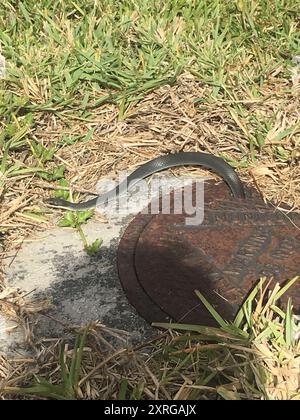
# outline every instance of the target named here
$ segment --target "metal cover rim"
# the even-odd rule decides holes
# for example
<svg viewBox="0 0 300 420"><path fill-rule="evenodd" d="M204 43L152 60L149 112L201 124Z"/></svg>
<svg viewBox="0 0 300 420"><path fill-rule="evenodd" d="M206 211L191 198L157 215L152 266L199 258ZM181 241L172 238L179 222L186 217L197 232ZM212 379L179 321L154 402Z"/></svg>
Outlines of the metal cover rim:
<svg viewBox="0 0 300 420"><path fill-rule="evenodd" d="M156 286L160 286L155 279L156 275L155 263L150 267L152 271L152 278L144 274L149 267L140 261L145 260L150 261L149 255L145 254L141 245L141 241L151 235L151 227L155 226L155 222L159 227L159 220L163 215L157 215L139 214L128 226L121 240L118 250L118 270L121 283L130 303L134 306L139 314L149 322L165 322L171 319L183 322L189 322L208 325L215 325L215 323L209 315L207 311L201 311L183 319L178 315L174 309L170 308L164 299L158 299L151 287L156 282ZM224 200L230 197L228 189L222 184L210 183L207 196L209 201L216 194ZM239 306L228 304L225 313L227 318L232 319ZM250 192L251 198L257 199L255 192ZM165 275L162 271L161 278ZM166 279L162 278L162 284ZM150 281L154 278L154 282ZM143 278L146 277L146 282Z"/></svg>

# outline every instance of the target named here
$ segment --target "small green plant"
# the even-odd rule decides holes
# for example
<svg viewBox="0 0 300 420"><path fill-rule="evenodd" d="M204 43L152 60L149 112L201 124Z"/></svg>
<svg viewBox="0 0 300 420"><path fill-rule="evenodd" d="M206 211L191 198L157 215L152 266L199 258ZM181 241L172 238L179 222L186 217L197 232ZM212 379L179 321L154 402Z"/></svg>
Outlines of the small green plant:
<svg viewBox="0 0 300 420"><path fill-rule="evenodd" d="M103 241L99 238L97 238L93 243L89 245L87 244L85 245L85 249L88 255L91 256L96 255L99 251Z"/></svg>
<svg viewBox="0 0 300 420"><path fill-rule="evenodd" d="M95 130L95 128L93 128L89 130L87 134L83 135L79 134L80 135L76 135L70 136L71 135L66 135L62 138L61 143L64 144L72 145L78 142L86 143L91 140Z"/></svg>
<svg viewBox="0 0 300 420"><path fill-rule="evenodd" d="M67 211L59 222L58 225L61 227L71 227L77 230L83 243L86 252L90 256L96 255L99 251L101 247L103 241L98 238L93 242L89 244L82 228L81 225L85 224L93 215L94 211L91 209L84 211L79 211L75 212L71 211ZM66 200L70 200L71 198L70 193L67 189L68 185L68 181L63 178L59 180L59 185L64 188L55 191L54 196L58 198L62 198Z"/></svg>
<svg viewBox="0 0 300 420"><path fill-rule="evenodd" d="M52 147L48 148L43 145L40 143L35 142L31 142L30 144L31 146L32 152L35 158L42 164L44 164L44 163L52 160L56 151L56 147Z"/></svg>
<svg viewBox="0 0 300 420"><path fill-rule="evenodd" d="M84 211L77 211L79 212L68 211L64 214L63 218L59 221L58 225L61 227L68 227L77 228L81 225L87 222L93 215L93 210L86 210Z"/></svg>
<svg viewBox="0 0 300 420"><path fill-rule="evenodd" d="M90 257L98 253L102 244L102 240L98 238L91 244L89 244L82 228L81 225L87 222L91 218L93 214L93 210L88 210L84 211L79 211L77 212L67 211L62 219L60 220L59 225L61 227L71 227L77 229L84 246L85 250Z"/></svg>
<svg viewBox="0 0 300 420"><path fill-rule="evenodd" d="M38 176L48 181L54 181L62 179L64 176L65 171L65 167L64 165L60 165L51 170L47 170L49 171L42 170L38 171Z"/></svg>

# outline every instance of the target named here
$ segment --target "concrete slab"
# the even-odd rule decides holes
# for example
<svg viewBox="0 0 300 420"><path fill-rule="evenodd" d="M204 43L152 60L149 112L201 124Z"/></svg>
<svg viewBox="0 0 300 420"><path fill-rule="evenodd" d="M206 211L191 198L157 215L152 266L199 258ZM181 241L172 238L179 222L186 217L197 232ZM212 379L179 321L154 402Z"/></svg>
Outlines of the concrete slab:
<svg viewBox="0 0 300 420"><path fill-rule="evenodd" d="M25 244L16 255L11 255L5 262L5 273L6 281L9 286L16 287L38 298L50 298L54 307L47 312L50 316L65 324L72 325L83 325L91 321L99 321L107 326L130 332L130 341L136 342L148 337L156 331L145 322L128 302L119 281L116 264L116 252L121 233L128 222L111 221L111 223L101 223L97 221L91 221L82 227L90 243L100 237L104 242L98 255L90 257L85 252L78 233L75 229L65 228L55 228L37 235ZM41 336L57 336L63 333L63 325L48 318L41 317L35 333ZM6 343L6 347L13 345L13 335L5 337L5 328L3 328L0 345ZM20 346L20 338L18 334L15 344Z"/></svg>
<svg viewBox="0 0 300 420"><path fill-rule="evenodd" d="M136 191L131 191L124 207L124 201L114 209L113 205L98 210L107 217L108 223L92 220L82 227L90 244L100 237L103 241L99 255L91 257L86 254L78 233L75 229L63 228L55 228L41 233L25 243L16 255L12 255L6 259L4 268L7 284L32 294L38 298L49 297L53 303L54 308L48 311L48 315L58 320L59 323L44 317L40 318L35 333L43 337L52 336L61 336L64 332L61 323L72 325L83 325L91 321L99 321L107 326L129 332L129 341L136 342L157 334L157 330L146 323L129 303L124 293L118 277L116 262L117 248L123 232L130 221L138 212L147 207L149 201L157 197L158 192L156 188L147 189L139 187ZM190 178L167 176L156 174L152 179L154 185L177 188L192 183ZM105 178L103 183L98 185L99 194L108 189ZM6 343L13 344L12 337ZM197 178L192 179L204 180L206 178ZM19 345L19 337L15 344ZM1 343L5 342L4 336Z"/></svg>

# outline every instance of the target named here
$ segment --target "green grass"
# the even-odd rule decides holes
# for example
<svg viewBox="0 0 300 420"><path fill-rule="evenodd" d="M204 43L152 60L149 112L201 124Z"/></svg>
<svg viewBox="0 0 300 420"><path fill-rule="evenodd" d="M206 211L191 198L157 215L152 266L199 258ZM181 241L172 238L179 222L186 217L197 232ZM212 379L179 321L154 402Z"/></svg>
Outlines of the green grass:
<svg viewBox="0 0 300 420"><path fill-rule="evenodd" d="M258 119L249 113L243 104L234 102L248 98L259 98L262 94L261 88L274 70L283 65L280 75L282 79L290 79L289 65L293 55L299 53L299 4L296 0L280 1L233 1L229 2L200 0L195 1L169 0L165 1L129 0L62 1L45 0L37 2L32 0L22 1L2 0L0 7L0 39L1 51L7 62L7 77L0 82L0 117L1 123L0 146L2 150L1 169L3 176L1 187L5 189L5 179L25 174L33 174L53 181L64 177L64 168L60 167L53 172L45 168L47 161L55 160L55 151L61 147L64 141L45 146L45 150L37 150L43 140L41 135L35 136L36 128L43 128L43 120L53 114L62 122L66 130L76 121L88 121L92 116L92 109L110 101L119 105L119 118L125 118L129 106L143 98L147 93L165 84L173 84L181 72L190 70L203 84L211 87L209 97L199 99L201 105L227 100L232 101L227 110L242 128L248 139L248 150L238 144L251 160L255 159L255 151L264 146L264 138L277 116ZM19 161L12 158L13 151L23 152L34 159ZM279 147L273 150L283 160L290 159L290 153ZM288 129L295 133L300 129L298 124ZM285 86L285 93L289 95L290 87ZM280 134L284 137L290 135L288 131ZM87 142L94 133L87 133Z"/></svg>
<svg viewBox="0 0 300 420"><path fill-rule="evenodd" d="M194 99L200 111L205 111L207 105L223 103L233 122L245 135L247 143L236 142L241 153L240 159L227 158L234 166L242 167L256 160L261 152L267 149L270 157L286 163L295 157L295 150L300 148L299 138L300 124L294 121L277 133L274 140L280 144L265 146L266 136L275 123L278 113L284 110L286 102L279 102L273 113L257 115L243 101L266 98L265 85L270 84L270 96L288 98L291 94L291 58L300 52L299 20L300 6L297 0L271 1L169 0L163 1L129 0L59 1L55 0L25 1L2 0L0 7L0 50L7 62L7 77L0 81L0 144L1 158L0 195L9 190L8 180L21 176L33 176L52 182L66 178L65 167L55 157L57 151L66 144L73 144L79 141L87 142L93 139L94 129L68 136L68 131L73 125L92 121L101 104L112 103L117 104L120 119L126 118L129 109L148 93L165 84L172 84L183 71L191 72L208 90L204 98ZM44 141L45 122L52 116L59 122L59 139L54 142ZM288 146L279 142L288 139Z"/></svg>
<svg viewBox="0 0 300 420"><path fill-rule="evenodd" d="M41 367L33 374L29 364L25 375L15 378L14 386L3 386L2 391L3 395L20 395L42 397L49 399L90 399L92 394L94 399L138 400L143 399L203 399L207 398L231 400L255 399L262 400L300 400L298 375L300 366L299 354L300 348L300 324L295 320L290 299L285 312L278 307L278 301L299 278L295 277L282 288L276 283L270 290L270 282L264 277L252 291L233 322L227 322L220 316L200 292L196 292L199 298L218 323L220 327L208 327L199 325L177 324L155 324L174 332L163 335L147 349L147 343L136 348L122 348L106 357L103 350L99 350L95 344L101 336L101 328L90 325L80 332L74 344L66 345L62 340L55 350L49 344L42 348L46 368ZM25 387L24 378L28 379ZM176 335L175 330L182 332Z"/></svg>
<svg viewBox="0 0 300 420"><path fill-rule="evenodd" d="M190 72L206 88L204 97L195 98L195 104L199 112L209 112L215 106L223 105L233 125L243 133L245 141L236 140L236 147L240 154L238 158L227 154L226 158L237 167L246 167L264 156L279 163L287 163L293 158L295 149L300 148L300 122L294 118L273 135L274 144L266 144L266 136L275 125L279 114L284 112L288 101L297 103L293 96L291 80L292 56L300 54L300 5L298 0L234 0L230 1L214 0L72 0L59 1L55 0L2 0L0 6L0 53L6 58L7 72L5 79L0 79L0 200L7 204L20 194L20 189L14 189L24 177L32 183L39 179L54 184L67 185L68 169L55 155L62 147L93 141L95 129L84 125L94 120L102 105L112 103L117 107L119 120L125 119L134 105L152 91L167 84L174 84L181 73ZM291 344L291 308L289 304L286 314L272 312L272 318L263 318L260 334L275 335L279 342ZM185 355L184 350L178 345L179 356L174 356L173 373L195 361L193 353ZM65 396L76 395L77 379L70 387L65 371L56 391ZM270 96L274 101L269 111L258 114L249 106L248 101L263 100ZM216 349L209 360L212 366L217 358L225 357L224 364L236 361L225 349ZM44 135L48 121L55 121L58 131L53 141ZM23 215L44 221L44 209L34 208ZM217 392L225 398L237 397L233 385ZM250 315L252 308L248 307L244 314L249 329L254 328ZM65 224L77 226L78 221L75 216L65 215ZM211 370L207 371L197 386L204 387L209 381ZM128 383L124 380L118 395L123 398ZM229 366L227 379L234 384L236 379ZM98 250L100 243L93 243L89 249L92 253ZM3 228L0 213L0 233L7 232L6 221ZM253 392L260 396L265 392L262 386ZM47 384L43 383L44 396L49 391ZM68 372L74 373L71 367L64 366ZM218 317L222 329L227 328ZM244 383L240 389L244 397ZM72 131L75 124L79 132Z"/></svg>
<svg viewBox="0 0 300 420"><path fill-rule="evenodd" d="M211 86L210 95L201 102L235 101L261 97L261 88L272 72L282 64L283 68L280 77L288 79L290 60L293 55L299 53L299 2L294 0L284 1L233 1L229 2L200 0L195 1L169 0L165 1L129 0L62 1L45 0L37 2L32 0L22 2L3 0L0 6L0 40L1 50L7 62L7 78L1 82L0 104L2 164L1 171L7 177L28 173L45 176L44 165L35 152L35 144L32 137L44 118L53 114L63 122L66 128L71 126L74 121L87 121L92 115L92 109L110 101L119 105L119 118L125 118L128 107L143 98L147 93L160 86L174 83L181 72L190 71L205 85ZM228 108L234 119L241 121L248 139L249 156L255 159L255 149L263 146L264 138L273 122L268 118L259 121L248 113L244 105L236 103ZM25 149L36 158L30 164L12 163L11 152ZM48 152L48 160L61 145L58 141ZM47 174L50 181L63 176L62 172ZM284 151L279 149L284 159L288 159Z"/></svg>
<svg viewBox="0 0 300 420"><path fill-rule="evenodd" d="M121 118L129 104L143 98L146 93L164 84L174 82L181 71L190 70L200 81L213 87L211 100L238 99L248 90L255 97L259 96L260 85L279 64L289 64L285 58L299 53L299 28L297 24L300 9L298 1L235 1L229 2L200 0L194 1L171 0L149 2L145 0L134 1L126 0L121 2L112 0L98 1L33 1L17 2L5 0L0 5L0 40L3 54L8 62L8 77L1 94L1 115L7 123L15 116L29 112L35 113L53 112L62 118L75 117L88 118L90 109L106 101L113 101L119 104Z"/></svg>
<svg viewBox="0 0 300 420"><path fill-rule="evenodd" d="M235 97L239 92L241 86L258 95L259 85L273 68L283 61L282 55L299 53L299 29L296 24L300 7L297 1L270 2L266 1L178 1L174 0L149 2L145 0L133 1L47 1L37 2L28 0L23 3L4 0L1 6L1 42L4 55L10 62L9 78L12 91L24 89L23 108L38 111L48 110L52 111L73 108L78 112L82 112L97 101L105 100L102 89L106 91L108 98L127 104L140 98L148 91L171 80L184 68L192 70L200 80L215 87L213 94L214 98ZM28 78L33 78L39 91L35 98L25 94ZM14 93L9 104L11 110L16 106Z"/></svg>

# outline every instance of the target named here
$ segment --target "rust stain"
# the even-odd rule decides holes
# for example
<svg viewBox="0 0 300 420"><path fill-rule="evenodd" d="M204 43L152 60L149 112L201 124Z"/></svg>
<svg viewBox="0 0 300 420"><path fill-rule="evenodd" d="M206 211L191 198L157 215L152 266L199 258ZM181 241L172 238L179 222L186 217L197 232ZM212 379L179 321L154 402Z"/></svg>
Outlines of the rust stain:
<svg viewBox="0 0 300 420"><path fill-rule="evenodd" d="M252 288L261 276L268 276L281 283L300 273L300 233L288 219L270 205L265 205L254 190L248 190L248 196L246 200L235 199L231 197L225 184L210 182L205 187L205 210L203 223L199 226L188 226L184 223L186 215L162 214L154 215L140 214L128 226L120 243L118 253L118 267L120 280L130 302L144 318L150 322L171 320L208 325L216 324L194 293L197 288L224 318L231 321ZM288 296L292 297L295 310L300 310L300 284L296 283L289 291ZM296 225L300 225L300 214L289 213L289 217Z"/></svg>

